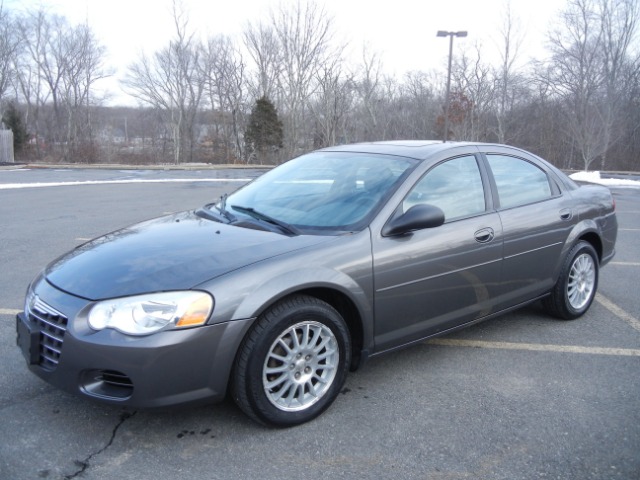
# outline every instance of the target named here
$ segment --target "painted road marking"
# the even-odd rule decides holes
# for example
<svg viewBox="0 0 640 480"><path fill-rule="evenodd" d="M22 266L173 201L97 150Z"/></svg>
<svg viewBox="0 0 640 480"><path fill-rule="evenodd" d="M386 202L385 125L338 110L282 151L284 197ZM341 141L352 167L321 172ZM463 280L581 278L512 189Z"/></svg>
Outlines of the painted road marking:
<svg viewBox="0 0 640 480"><path fill-rule="evenodd" d="M61 182L41 183L24 183L0 184L0 190L5 189L14 189L37 188L64 186L104 185L111 184L123 184L146 183L181 183L204 182L214 183L218 182L223 183L247 183L252 179L230 179L210 178L208 179L196 178L194 179L138 179L116 180L94 181Z"/></svg>
<svg viewBox="0 0 640 480"><path fill-rule="evenodd" d="M640 262L610 262L609 265L630 266L640 266Z"/></svg>
<svg viewBox="0 0 640 480"><path fill-rule="evenodd" d="M628 228L622 228L617 230L621 231L640 231L640 229Z"/></svg>
<svg viewBox="0 0 640 480"><path fill-rule="evenodd" d="M0 308L0 315L17 315L21 310L12 309L8 309Z"/></svg>
<svg viewBox="0 0 640 480"><path fill-rule="evenodd" d="M597 293L595 299L599 303L604 307L615 315L622 320L628 323L630 326L640 332L640 321L617 305L599 293Z"/></svg>
<svg viewBox="0 0 640 480"><path fill-rule="evenodd" d="M430 345L495 349L534 351L587 354L622 356L635 356L640 357L640 349L614 348L592 347L586 347L566 345L539 344L521 343L468 340L440 338L435 338L424 342L425 344Z"/></svg>

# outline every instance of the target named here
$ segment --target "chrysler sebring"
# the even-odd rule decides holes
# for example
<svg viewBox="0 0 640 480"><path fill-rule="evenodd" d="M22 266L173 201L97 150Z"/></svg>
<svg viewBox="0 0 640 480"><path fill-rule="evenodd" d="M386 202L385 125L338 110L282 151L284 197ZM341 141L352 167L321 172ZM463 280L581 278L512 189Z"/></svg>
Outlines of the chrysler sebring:
<svg viewBox="0 0 640 480"><path fill-rule="evenodd" d="M16 317L17 342L32 373L64 390L108 403L143 408L219 401L228 393L251 419L273 426L290 426L312 420L332 404L349 373L371 357L488 319L540 299L550 315L566 320L578 318L588 310L597 290L599 269L613 258L617 231L614 200L608 189L594 185L580 186L547 162L523 150L503 145L420 141L359 144L329 148L303 155L274 169L234 193L201 208L140 223L90 241L49 264L28 287L24 310Z"/></svg>

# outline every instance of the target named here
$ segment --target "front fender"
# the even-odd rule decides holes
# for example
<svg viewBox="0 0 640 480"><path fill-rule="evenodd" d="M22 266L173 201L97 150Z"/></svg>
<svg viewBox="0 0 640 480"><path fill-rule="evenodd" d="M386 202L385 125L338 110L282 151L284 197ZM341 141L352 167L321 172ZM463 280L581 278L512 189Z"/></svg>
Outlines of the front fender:
<svg viewBox="0 0 640 480"><path fill-rule="evenodd" d="M363 287L352 278L341 272L325 268L312 268L300 269L294 272L283 273L262 282L250 295L246 296L238 306L232 319L241 319L258 316L279 300L287 296L301 291L320 288L337 291L351 300L356 307L361 317L371 318L372 314L371 302Z"/></svg>
<svg viewBox="0 0 640 480"><path fill-rule="evenodd" d="M276 302L294 293L313 290L324 293L323 298L333 298L340 296L348 300L358 315L358 319L349 318L346 322L356 321L360 323L364 348L368 348L373 343L373 284L370 236L367 230L353 235L338 237L333 241L294 252L288 255L271 258L229 273L201 285L197 288L209 290L215 298L214 312L209 323L216 323L256 318ZM333 291L335 295L325 295Z"/></svg>

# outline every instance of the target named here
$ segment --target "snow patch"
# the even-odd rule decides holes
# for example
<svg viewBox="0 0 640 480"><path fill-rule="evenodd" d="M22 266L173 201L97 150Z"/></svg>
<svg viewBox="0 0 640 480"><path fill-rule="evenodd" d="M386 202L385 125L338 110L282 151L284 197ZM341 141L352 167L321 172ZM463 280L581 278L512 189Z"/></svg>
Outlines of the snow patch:
<svg viewBox="0 0 640 480"><path fill-rule="evenodd" d="M593 171L589 172L581 171L571 174L570 177L575 181L580 181L599 184L608 186L629 187L640 187L640 181L624 179L610 178L602 178L599 171Z"/></svg>

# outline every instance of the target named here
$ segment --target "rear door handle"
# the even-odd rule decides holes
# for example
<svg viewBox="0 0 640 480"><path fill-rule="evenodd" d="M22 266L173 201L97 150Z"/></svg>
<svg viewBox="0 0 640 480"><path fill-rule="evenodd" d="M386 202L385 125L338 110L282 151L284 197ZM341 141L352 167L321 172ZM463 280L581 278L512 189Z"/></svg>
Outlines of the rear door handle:
<svg viewBox="0 0 640 480"><path fill-rule="evenodd" d="M476 241L480 243L488 243L494 238L495 234L493 229L489 227L481 229L475 232L474 236Z"/></svg>
<svg viewBox="0 0 640 480"><path fill-rule="evenodd" d="M570 220L572 217L572 213L571 209L564 209L560 210L560 218L565 221Z"/></svg>

